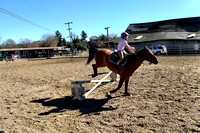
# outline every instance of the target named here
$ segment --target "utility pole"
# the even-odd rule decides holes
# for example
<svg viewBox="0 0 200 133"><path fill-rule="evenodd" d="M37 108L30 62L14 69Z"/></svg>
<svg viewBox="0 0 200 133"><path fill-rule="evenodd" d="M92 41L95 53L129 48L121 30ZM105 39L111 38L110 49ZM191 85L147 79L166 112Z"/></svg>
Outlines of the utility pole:
<svg viewBox="0 0 200 133"><path fill-rule="evenodd" d="M107 38L108 48L110 48L109 43L108 31L109 30L107 29L111 27L105 27L105 30L107 30Z"/></svg>
<svg viewBox="0 0 200 133"><path fill-rule="evenodd" d="M64 24L68 24L68 29L66 29L70 31L69 32L70 41L72 44L72 36L70 30L73 28L70 28L70 24L74 24L72 22L68 22ZM73 56L73 51L74 53L73 45L73 43L71 47L72 51L72 58Z"/></svg>
<svg viewBox="0 0 200 133"><path fill-rule="evenodd" d="M72 39L70 31L72 28L70 28L70 24L74 24L72 22L68 22L64 24L68 24L68 29L66 30L70 30L69 31L70 43Z"/></svg>

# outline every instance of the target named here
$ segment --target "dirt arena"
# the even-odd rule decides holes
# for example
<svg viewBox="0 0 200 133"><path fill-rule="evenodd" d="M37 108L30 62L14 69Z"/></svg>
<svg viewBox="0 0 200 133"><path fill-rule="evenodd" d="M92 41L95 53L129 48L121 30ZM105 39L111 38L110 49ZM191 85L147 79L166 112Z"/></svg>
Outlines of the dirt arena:
<svg viewBox="0 0 200 133"><path fill-rule="evenodd" d="M26 60L18 60L14 62L0 62L0 107L0 133L57 133L80 132L89 133L106 132L104 133L124 132L143 133L148 132L163 133L200 132L200 56L158 56L159 64L155 65L144 62L141 66L130 79L129 86L129 92L133 95L130 97L123 96L124 88L113 94L109 97L105 96L107 92L117 87L118 83L114 82L102 85L92 92L87 99L81 102L71 100L71 82L81 80L90 80L93 72L91 64L86 66L86 58L72 58L30 61ZM98 70L101 75L94 79L101 79L109 70L105 67ZM96 84L92 83L86 83L82 85L86 91L92 88Z"/></svg>

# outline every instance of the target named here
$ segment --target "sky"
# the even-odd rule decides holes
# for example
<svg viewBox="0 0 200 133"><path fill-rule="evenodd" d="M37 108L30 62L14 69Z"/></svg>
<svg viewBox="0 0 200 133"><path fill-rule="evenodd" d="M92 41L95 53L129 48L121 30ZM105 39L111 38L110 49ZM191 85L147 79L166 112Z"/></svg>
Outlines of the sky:
<svg viewBox="0 0 200 133"><path fill-rule="evenodd" d="M68 22L74 22L70 25L71 29L71 33L76 34L80 39L82 31L85 31L88 37L87 40L92 36L99 36L103 34L107 36L107 30L105 30L105 27L111 27L108 29L109 35L114 34L118 36L128 28L129 24L140 23L153 22L157 21L181 18L194 17L200 17L200 0L123 0L57 0L0 0L0 45L8 39L13 39L17 43L24 39L28 39L32 41L37 41L41 40L43 35L55 35L55 32L58 30L67 41L70 41L69 36L68 25L64 24Z"/></svg>

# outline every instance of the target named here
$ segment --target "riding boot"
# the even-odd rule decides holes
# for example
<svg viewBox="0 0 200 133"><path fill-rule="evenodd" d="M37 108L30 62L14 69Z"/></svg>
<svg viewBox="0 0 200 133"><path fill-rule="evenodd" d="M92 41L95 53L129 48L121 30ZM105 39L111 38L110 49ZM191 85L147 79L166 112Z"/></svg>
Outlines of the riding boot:
<svg viewBox="0 0 200 133"><path fill-rule="evenodd" d="M119 73L120 73L120 69L118 64L115 64L115 68L118 72Z"/></svg>

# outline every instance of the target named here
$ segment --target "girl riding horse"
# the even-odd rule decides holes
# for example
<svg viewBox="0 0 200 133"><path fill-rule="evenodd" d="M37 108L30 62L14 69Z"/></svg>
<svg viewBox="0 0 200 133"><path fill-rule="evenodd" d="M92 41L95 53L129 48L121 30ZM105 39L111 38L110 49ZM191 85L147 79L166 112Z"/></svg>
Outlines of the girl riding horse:
<svg viewBox="0 0 200 133"><path fill-rule="evenodd" d="M129 46L127 41L128 39L129 34L127 32L123 32L121 35L122 40L120 41L117 48L117 52L120 58L117 62L115 66L115 67L119 72L120 70L119 65L122 61L124 58L124 52L125 46L127 48L129 52L133 54L134 52L132 50L136 51L135 50L135 48L133 48L130 46Z"/></svg>
<svg viewBox="0 0 200 133"><path fill-rule="evenodd" d="M129 79L138 67L142 64L144 60L149 61L149 62L154 64L158 64L158 61L154 54L145 46L143 46L145 47L135 53L127 56L127 62L125 65L121 66L120 67L120 71L119 76L120 74L120 80L117 88L109 92L113 93L120 89L122 86L124 81L125 83L125 94L126 96L130 96L130 94L128 92L128 85ZM119 73L118 72L115 68L115 64L109 61L108 58L112 51L108 49L99 49L99 50L93 47L90 47L89 50L89 55L88 60L86 64L89 64L95 57L96 64L92 64L93 70L94 70L94 74L91 76L94 77L98 75L97 68L104 67L106 67L107 65L108 69L109 69L115 73Z"/></svg>

